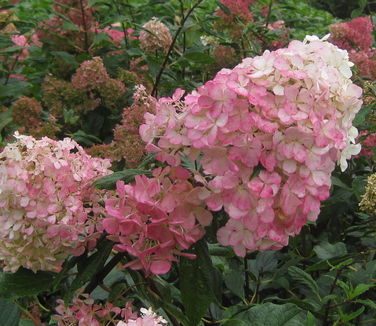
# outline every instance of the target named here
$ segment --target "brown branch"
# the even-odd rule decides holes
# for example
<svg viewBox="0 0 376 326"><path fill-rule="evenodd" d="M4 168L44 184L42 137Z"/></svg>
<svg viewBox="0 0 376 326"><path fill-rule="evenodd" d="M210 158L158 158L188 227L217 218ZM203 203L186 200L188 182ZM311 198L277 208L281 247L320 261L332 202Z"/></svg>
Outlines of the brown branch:
<svg viewBox="0 0 376 326"><path fill-rule="evenodd" d="M177 30L170 46L168 49L167 53L163 62L160 70L156 78L156 80L152 91L151 94L156 97L157 95L158 86L162 75L166 67L170 55L175 44L180 33L184 27L185 23L194 10L205 0L198 0L196 4L189 10L186 16L183 16L183 19L181 24Z"/></svg>
<svg viewBox="0 0 376 326"><path fill-rule="evenodd" d="M88 54L89 47L88 36L88 32L86 20L85 13L85 9L83 5L83 0L80 0L80 8L82 16L82 20L84 32L84 34L85 50Z"/></svg>

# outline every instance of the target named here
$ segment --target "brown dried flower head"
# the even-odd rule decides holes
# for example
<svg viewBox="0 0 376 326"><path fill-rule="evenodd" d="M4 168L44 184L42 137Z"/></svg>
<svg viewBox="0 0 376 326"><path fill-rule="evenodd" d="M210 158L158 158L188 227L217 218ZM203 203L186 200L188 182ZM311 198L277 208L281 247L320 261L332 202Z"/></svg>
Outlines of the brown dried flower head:
<svg viewBox="0 0 376 326"><path fill-rule="evenodd" d="M157 51L161 51L164 53L166 53L172 42L172 38L169 30L167 26L160 21L154 16L150 21L143 25L145 30L141 31L139 37L140 45L144 52L149 54L153 54Z"/></svg>

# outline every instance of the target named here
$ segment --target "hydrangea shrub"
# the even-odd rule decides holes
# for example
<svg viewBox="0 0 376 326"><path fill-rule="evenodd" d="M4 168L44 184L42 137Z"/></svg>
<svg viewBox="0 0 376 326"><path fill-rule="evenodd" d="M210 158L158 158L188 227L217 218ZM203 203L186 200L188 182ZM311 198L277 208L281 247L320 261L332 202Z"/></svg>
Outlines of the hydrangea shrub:
<svg viewBox="0 0 376 326"><path fill-rule="evenodd" d="M223 69L213 79L189 94L181 101L182 91L178 90L172 98L163 98L158 101L155 114L145 113L146 123L140 127L140 133L150 152L157 152L157 159L174 166L179 165L183 154L193 160L198 159L203 168L195 172L195 179L210 190L204 201L211 211L225 210L229 216L228 222L217 234L219 242L224 245L231 245L239 256L244 256L248 250L275 250L287 245L289 237L298 234L307 221L315 221L320 211L320 202L328 198L331 184L330 177L337 161L343 171L347 168L347 160L360 152L360 145L354 144L358 133L352 122L362 103L360 99L363 90L351 82L351 65L347 52L318 37L308 37L302 42L293 40L287 48L271 52L266 50L262 56L245 59L232 70Z"/></svg>

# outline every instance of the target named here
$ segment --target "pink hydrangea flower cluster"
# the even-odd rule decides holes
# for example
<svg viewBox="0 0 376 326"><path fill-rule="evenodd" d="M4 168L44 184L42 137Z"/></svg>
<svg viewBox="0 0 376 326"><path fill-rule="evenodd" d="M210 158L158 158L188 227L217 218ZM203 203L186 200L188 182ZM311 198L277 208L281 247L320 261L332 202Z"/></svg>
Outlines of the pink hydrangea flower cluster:
<svg viewBox="0 0 376 326"><path fill-rule="evenodd" d="M133 39L137 39L137 37L132 35L134 33L134 29L128 27L125 31L116 29L121 27L121 23L114 23L110 25L112 26L108 26L102 29L96 29L96 32L104 33L108 35L113 42L117 47L121 47L120 46L121 41L125 38Z"/></svg>
<svg viewBox="0 0 376 326"><path fill-rule="evenodd" d="M24 47L21 51L18 57L18 59L22 61L26 59L29 55L29 52L28 47L30 47L30 45L27 39L24 35L12 35L11 38L12 42L17 46Z"/></svg>
<svg viewBox="0 0 376 326"><path fill-rule="evenodd" d="M239 17L244 20L248 22L253 22L253 15L249 8L250 5L256 1L254 0L221 0L220 2L228 8L232 14ZM227 17L228 15L221 10L216 13L220 16L225 19L231 19L233 18Z"/></svg>
<svg viewBox="0 0 376 326"><path fill-rule="evenodd" d="M103 305L95 304L93 299L89 298L88 294L81 294L79 299L77 296L67 308L63 300L57 300L58 305L55 309L58 315L54 315L54 319L58 322L58 326L68 326L72 325L85 326L101 326L105 325L128 326L166 326L168 322L161 317L157 315L151 308L147 309L143 308L140 309L141 315L140 317L137 316L137 312L133 311L131 302L126 302L124 309L107 302Z"/></svg>
<svg viewBox="0 0 376 326"><path fill-rule="evenodd" d="M373 149L376 148L376 134L374 131L373 133L366 130L359 132L359 138L365 136L365 139L361 141L362 147L361 151L357 157L361 157L361 156L373 158L375 154L374 155Z"/></svg>
<svg viewBox="0 0 376 326"><path fill-rule="evenodd" d="M347 52L322 39L308 35L303 42L293 40L287 48L271 52L267 51L261 56L246 59L232 70L222 69L215 78L185 97L184 102L179 101L184 92L178 89L172 98L163 98L158 101L155 114L145 113L146 123L140 127L140 133L150 152L158 152L157 158L174 166L180 165L181 155L198 160L202 167L195 172L195 179L208 189L209 193L204 199L210 211L218 211L223 208L229 216L229 221L217 234L219 242L233 247L237 255L244 256L247 250L279 249L287 244L289 237L298 234L306 222L316 220L320 210L320 202L328 198L331 181L330 177L337 161L343 171L347 166L346 160L360 152L360 145L354 145L358 132L352 125L352 121L361 106L361 88L350 82L351 72Z"/></svg>
<svg viewBox="0 0 376 326"><path fill-rule="evenodd" d="M121 181L117 182L117 197L107 199L105 205L107 216L103 221L103 226L106 232L110 234L109 239L118 243L114 248L121 252L126 252L137 258L124 266L134 269L144 269L146 273L163 274L170 270L172 261L177 261L176 256L183 255L190 257L193 255L182 253L181 250L187 249L204 235L204 227L210 224L212 220L212 214L204 208L205 204L202 198L208 190L201 187L194 187L188 180L191 175L188 170L180 167L168 167L163 170L159 168L153 171L153 179L145 176L136 176L134 184L125 184Z"/></svg>
<svg viewBox="0 0 376 326"><path fill-rule="evenodd" d="M132 311L132 306L130 302L126 303L125 308L119 308L108 302L103 305L95 304L93 299L86 294L81 294L80 298L76 297L72 300L72 304L67 307L62 299L57 300L58 305L55 309L58 315L54 315L54 319L58 322L58 326L76 325L81 326L99 326L106 325L110 321L116 322L119 318L127 320L131 318L137 318L137 314Z"/></svg>
<svg viewBox="0 0 376 326"><path fill-rule="evenodd" d="M373 25L370 16L365 16L363 17L358 17L346 22L334 24L330 26L331 42L341 48L349 51L355 49L366 51L371 47L373 42L372 37Z"/></svg>
<svg viewBox="0 0 376 326"><path fill-rule="evenodd" d="M108 160L93 158L86 154L81 146L72 140L67 138L61 141L56 141L45 137L38 141L30 136L24 136L16 135L17 140L7 145L0 154L1 165L0 170L0 260L5 264L4 271L15 272L21 266L35 271L39 270L58 271L63 261L71 254L80 255L86 248L90 249L94 247L100 230L97 230L97 220L102 210L98 203L101 198L100 193L90 186L96 179L110 173L108 169L110 164Z"/></svg>

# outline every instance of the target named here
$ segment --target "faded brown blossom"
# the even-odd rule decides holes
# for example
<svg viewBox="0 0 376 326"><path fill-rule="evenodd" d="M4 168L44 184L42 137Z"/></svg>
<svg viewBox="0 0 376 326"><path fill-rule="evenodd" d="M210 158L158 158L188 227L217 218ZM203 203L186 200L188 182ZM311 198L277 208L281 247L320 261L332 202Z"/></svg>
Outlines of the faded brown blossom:
<svg viewBox="0 0 376 326"><path fill-rule="evenodd" d="M111 78L108 74L101 58L96 57L91 60L84 61L72 77L72 82L60 80L50 75L46 77L42 86L44 104L49 108L49 112L58 118L62 117L65 110L72 110L78 113L83 112L83 113L91 111L102 105L110 109L111 111L118 112L122 106L122 98L125 93L126 89L123 83L119 80Z"/></svg>
<svg viewBox="0 0 376 326"><path fill-rule="evenodd" d="M213 54L213 56L216 63L220 68L227 67L227 68L231 68L239 61L235 50L233 47L224 45L219 45L214 49Z"/></svg>
<svg viewBox="0 0 376 326"><path fill-rule="evenodd" d="M96 145L88 149L90 155L109 158L113 161L120 161L124 159L128 166L133 167L137 166L142 160L145 153L144 149L145 145L138 133L140 125L144 123L144 119L143 117L146 112L155 112L156 99L146 93L146 87L137 84L133 104L129 107L124 109L121 122L114 129L114 139L110 144L100 145Z"/></svg>
<svg viewBox="0 0 376 326"><path fill-rule="evenodd" d="M82 92L72 86L72 84L66 81L57 79L51 75L46 76L42 85L43 97L43 101L45 105L48 109L51 114L57 117L61 117L63 115L64 111L75 107L79 105L83 100L82 96ZM95 107L88 107L87 110L94 109Z"/></svg>
<svg viewBox="0 0 376 326"><path fill-rule="evenodd" d="M172 42L172 38L169 30L167 26L160 21L154 16L151 20L143 25L144 30L140 32L139 41L140 39L140 45L144 52L148 54L155 54L156 51L161 51L164 53L166 53Z"/></svg>
<svg viewBox="0 0 376 326"><path fill-rule="evenodd" d="M56 134L60 132L60 128L56 124L52 116L49 117L50 120L44 121L41 114L43 110L41 103L37 100L33 98L23 96L19 98L16 102L14 102L11 108L12 110L13 121L19 126L18 131L23 134L31 135L38 138L39 137L46 136L50 138L56 138Z"/></svg>
<svg viewBox="0 0 376 326"><path fill-rule="evenodd" d="M40 102L33 98L22 96L17 101L13 103L12 108L13 121L21 126L29 128L35 127L41 125L41 113L43 109Z"/></svg>

